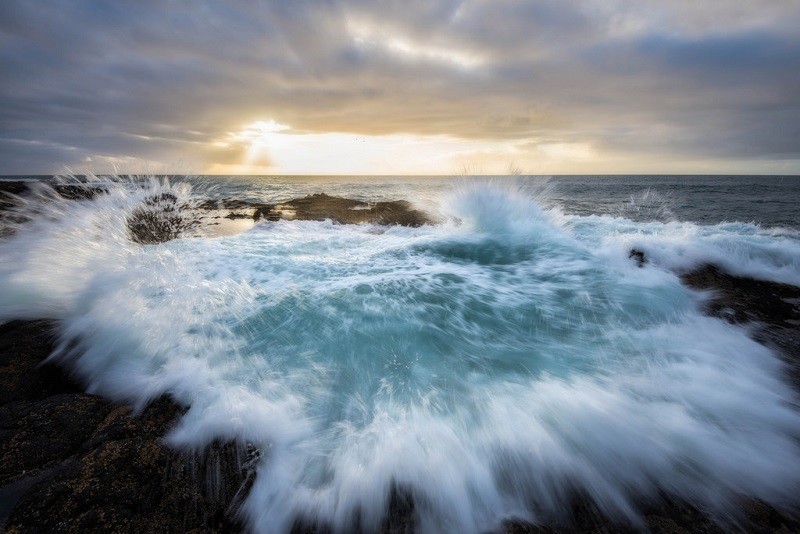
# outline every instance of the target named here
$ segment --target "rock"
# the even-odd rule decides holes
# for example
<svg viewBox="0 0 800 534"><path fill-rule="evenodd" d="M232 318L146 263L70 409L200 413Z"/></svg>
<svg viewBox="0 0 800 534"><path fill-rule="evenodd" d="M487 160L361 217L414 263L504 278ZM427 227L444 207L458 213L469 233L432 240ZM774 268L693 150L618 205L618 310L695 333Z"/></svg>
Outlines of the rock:
<svg viewBox="0 0 800 534"><path fill-rule="evenodd" d="M624 533L651 532L655 534L720 534L731 531L767 533L776 532L788 533L800 531L800 522L781 514L773 508L759 501L742 498L738 507L738 515L725 518L721 524L715 522L701 511L687 503L674 499L662 494L657 501L639 503L642 522L637 524L610 521L587 497L575 495L563 518L550 518L541 525L517 520L504 522L502 531L507 534L543 534L584 532L599 533Z"/></svg>
<svg viewBox="0 0 800 534"><path fill-rule="evenodd" d="M59 197L70 200L78 200L91 199L100 194L104 194L106 190L76 183L72 184L53 184L48 180L26 181L10 181L0 180L0 238L13 234L18 226L38 217L41 216L41 206L38 202L28 203L25 198L35 196L37 200L46 202L52 199Z"/></svg>
<svg viewBox="0 0 800 534"><path fill-rule="evenodd" d="M236 443L214 443L199 453L171 450L161 439L185 409L166 397L156 399L139 415L126 406L116 406L103 398L82 393L75 383L61 374L58 367L37 365L52 351L52 321L16 321L0 326L0 354L3 401L0 405L0 434L3 444L0 455L0 530L7 532L77 532L92 531L135 532L235 532L243 529L236 514L254 479L259 453L254 447Z"/></svg>
<svg viewBox="0 0 800 534"><path fill-rule="evenodd" d="M29 191L26 182L18 181L10 181L0 180L0 211L6 210L16 205L15 201L11 195L19 196Z"/></svg>
<svg viewBox="0 0 800 534"><path fill-rule="evenodd" d="M290 219L295 220L324 220L329 219L340 224L351 224L368 223L388 225L398 225L415 227L432 223L432 219L422 211L412 209L411 204L405 201L373 202L365 202L318 193L301 198L295 199L276 205L265 205L258 208L254 215L255 220L263 219L270 220Z"/></svg>
<svg viewBox="0 0 800 534"><path fill-rule="evenodd" d="M288 201L281 204L262 204L233 199L207 200L195 206L193 211L177 205L177 199L171 194L162 194L145 200L141 208L136 209L126 222L132 240L141 244L159 243L176 238L191 228L208 224L209 219L220 217L233 220L244 219L275 221L282 220L331 220L340 224L352 224L367 223L387 225L419 226L433 222L428 215L412 208L409 202L399 201L367 203L320 193ZM217 216L209 216L207 212L214 212Z"/></svg>
<svg viewBox="0 0 800 534"><path fill-rule="evenodd" d="M140 244L156 244L174 239L196 223L184 217L182 207L178 206L176 196L170 193L164 193L146 198L142 203L141 207L135 209L126 221L131 240Z"/></svg>
<svg viewBox="0 0 800 534"><path fill-rule="evenodd" d="M776 349L789 365L789 372L793 384L800 390L800 287L728 274L716 266L708 264L681 275L681 280L692 288L711 291L711 299L705 304L705 312L737 324L747 323L753 326L753 337L758 341Z"/></svg>
<svg viewBox="0 0 800 534"><path fill-rule="evenodd" d="M57 323L47 320L13 321L0 325L0 407L15 401L36 401L62 393L81 393L83 390L79 384L67 377L65 373L54 364L42 362L51 354L54 340L52 333Z"/></svg>
<svg viewBox="0 0 800 534"><path fill-rule="evenodd" d="M10 181L0 180L0 238L13 233L14 226L26 222L27 218L25 213L19 210L20 200L16 197L24 196L29 190L26 182L18 181Z"/></svg>
<svg viewBox="0 0 800 534"><path fill-rule="evenodd" d="M628 258L634 260L639 268L642 268L647 261L645 254L643 251L635 249L631 249L629 252Z"/></svg>
<svg viewBox="0 0 800 534"><path fill-rule="evenodd" d="M407 201L365 202L319 193L277 204L256 203L238 199L206 200L190 206L179 204L176 196L170 192L147 197L127 218L126 222L130 239L138 244L155 244L165 242L187 234L187 231L210 224L209 220L221 217L232 220L245 219L274 221L283 220L331 220L340 224L356 224L365 223L416 227L434 222L432 218L420 210L415 210ZM13 231L13 224L18 224L36 215L13 209L19 203L11 196L1 194L5 192L17 196L23 196L38 187L48 187L37 183L0 181L0 223L7 221L10 225L0 225L0 237ZM64 198L74 200L91 199L100 194L105 193L103 189L80 184L50 184L51 189Z"/></svg>
<svg viewBox="0 0 800 534"><path fill-rule="evenodd" d="M759 321L772 327L787 328L793 325L792 321L800 320L800 287L728 274L715 265L708 264L681 275L681 281L694 288L713 291L713 298L706 307L706 312L712 315L727 318L736 323Z"/></svg>
<svg viewBox="0 0 800 534"><path fill-rule="evenodd" d="M106 194L105 190L101 188L97 188L86 185L76 184L57 184L52 187L61 197L70 200L90 200L101 194Z"/></svg>
<svg viewBox="0 0 800 534"><path fill-rule="evenodd" d="M412 492L410 488L394 485L390 492L386 517L378 529L378 534L413 534L416 529L416 522L414 514L414 501ZM291 530L292 534L320 534L332 532L330 526L310 523L301 519L296 522ZM360 531L356 527L355 531Z"/></svg>
<svg viewBox="0 0 800 534"><path fill-rule="evenodd" d="M8 193L18 196L23 196L41 187L46 184L61 197L70 200L78 200L91 199L100 194L105 194L105 189L93 187L87 184L74 183L72 184L54 184L48 180L24 181L12 181L0 180L0 193ZM15 204L13 202L9 203L7 195L0 194L0 210ZM2 200L4 196L6 200Z"/></svg>
<svg viewBox="0 0 800 534"><path fill-rule="evenodd" d="M58 394L36 401L19 401L6 404L0 408L0 431L4 445L0 454L0 486L6 485L24 476L31 476L70 457L79 451L86 440L111 409L107 401L93 395L79 394Z"/></svg>
<svg viewBox="0 0 800 534"><path fill-rule="evenodd" d="M53 477L36 485L22 496L5 525L7 532L50 531L65 530L77 532L89 531L120 532L181 532L193 530L229 532L242 529L229 505L243 479L238 470L238 451L234 444L215 444L202 458L174 452L146 435L103 441L82 455L62 464ZM211 474L223 473L222 479L212 479Z"/></svg>
<svg viewBox="0 0 800 534"><path fill-rule="evenodd" d="M383 534L412 534L416 528L416 523L414 515L414 504L413 493L410 488L399 487L395 484L392 488L389 499L389 505L386 518L379 531Z"/></svg>

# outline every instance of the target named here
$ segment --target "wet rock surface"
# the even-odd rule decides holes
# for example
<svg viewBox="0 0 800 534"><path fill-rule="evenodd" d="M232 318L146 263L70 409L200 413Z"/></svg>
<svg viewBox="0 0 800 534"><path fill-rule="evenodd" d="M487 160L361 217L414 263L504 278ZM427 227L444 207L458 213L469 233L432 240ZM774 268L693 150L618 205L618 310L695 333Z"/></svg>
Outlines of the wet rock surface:
<svg viewBox="0 0 800 534"><path fill-rule="evenodd" d="M176 196L169 193L165 193L146 198L139 207L135 209L127 219L126 223L131 240L140 244L154 244L168 241L176 238L190 228L198 224L198 221L186 218Z"/></svg>
<svg viewBox="0 0 800 534"><path fill-rule="evenodd" d="M233 199L209 200L202 203L199 207L206 210L228 210L227 218L251 218L256 221L265 220L269 221L290 220L315 221L330 220L339 224L357 224L366 223L386 225L396 225L416 227L435 222L430 216L422 211L414 209L410 203L402 200L394 201L370 202L332 196L322 193L318 193L276 204L254 203Z"/></svg>
<svg viewBox="0 0 800 534"><path fill-rule="evenodd" d="M507 534L547 534L564 533L629 534L648 532L655 534L722 534L730 532L744 532L765 534L772 533L781 533L786 534L800 532L800 522L781 514L773 508L759 501L742 499L737 516L725 518L719 522L714 521L695 507L678 501L665 498L659 503L646 503L641 506L642 522L637 524L624 524L610 522L594 504L583 498L576 497L571 504L567 520L558 519L543 525L512 521L506 522L503 526L503 532Z"/></svg>
<svg viewBox="0 0 800 534"><path fill-rule="evenodd" d="M130 240L140 244L155 244L168 241L184 235L205 235L201 228L219 224L218 219L248 219L254 222L288 220L315 221L330 220L339 224L359 224L363 223L417 227L434 222L428 214L415 208L407 201L366 202L319 193L277 204L257 203L234 199L207 200L190 205L181 204L176 196L170 193L164 193L146 198L126 219ZM23 222L26 214L11 210L18 205L14 197L23 197L31 193L31 189L45 186L39 183L0 181L0 221ZM91 199L104 190L78 184L73 185L51 184L52 190L63 198L72 200Z"/></svg>
<svg viewBox="0 0 800 534"><path fill-rule="evenodd" d="M20 196L28 191L28 187L25 182L17 181L0 181L0 210L5 210L15 205L13 197L6 194L7 193L11 195Z"/></svg>
<svg viewBox="0 0 800 534"><path fill-rule="evenodd" d="M710 315L722 318L732 323L746 325L751 329L751 334L754 339L774 349L787 364L787 370L794 385L800 392L800 287L773 282L731 275L718 267L710 264L681 275L681 280L689 287L709 291L709 299L705 305L705 312Z"/></svg>
<svg viewBox="0 0 800 534"><path fill-rule="evenodd" d="M341 224L351 224L368 223L390 225L398 225L416 227L433 222L425 212L413 209L412 205L407 201L365 202L318 193L301 198L295 199L277 205L265 205L258 208L254 215L254 219L279 220L283 219L296 220L324 220L328 219Z"/></svg>
<svg viewBox="0 0 800 534"><path fill-rule="evenodd" d="M0 529L6 532L169 532L201 531L233 532L243 530L236 513L254 478L253 464L245 464L257 452L235 443L214 443L201 453L175 451L164 444L162 438L185 409L166 397L154 401L140 414L134 414L129 406L117 406L98 396L81 393L82 388L53 365L38 365L52 350L52 321L14 321L0 326L0 378L3 388L0 409Z"/></svg>
<svg viewBox="0 0 800 534"><path fill-rule="evenodd" d="M329 220L339 224L359 224L363 223L417 227L431 223L432 219L422 211L416 210L407 201L364 202L319 193L277 204L267 204L251 203L235 199L207 200L192 208L177 206L177 199L166 193L146 200L128 219L127 224L132 240L142 244L150 244L164 242L185 234L190 229L216 224L212 219L250 219L254 221L278 221L283 220L316 221Z"/></svg>
<svg viewBox="0 0 800 534"><path fill-rule="evenodd" d="M18 181L0 180L0 238L11 234L15 225L21 224L40 216L36 208L25 204L24 198L40 194L47 198L58 197L69 200L88 200L106 192L102 189L80 184L54 184L49 181Z"/></svg>
<svg viewBox="0 0 800 534"><path fill-rule="evenodd" d="M14 205L13 199L4 193L8 193L17 196L22 196L47 183L60 197L71 200L80 200L91 199L100 194L104 193L103 189L80 184L54 184L49 181L22 181L0 180L0 209L6 208Z"/></svg>

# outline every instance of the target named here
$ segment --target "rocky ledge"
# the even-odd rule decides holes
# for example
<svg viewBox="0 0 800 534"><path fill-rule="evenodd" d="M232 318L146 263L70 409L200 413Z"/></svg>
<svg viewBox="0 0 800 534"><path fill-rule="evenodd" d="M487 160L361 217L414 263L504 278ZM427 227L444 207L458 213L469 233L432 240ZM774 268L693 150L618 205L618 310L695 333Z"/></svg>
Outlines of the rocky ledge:
<svg viewBox="0 0 800 534"><path fill-rule="evenodd" d="M775 349L782 357L787 364L789 374L795 387L800 391L800 287L784 284L731 275L719 267L712 265L706 265L681 275L682 281L689 286L710 292L704 310L707 314L725 319L731 323L749 325L753 337L758 341Z"/></svg>
<svg viewBox="0 0 800 534"><path fill-rule="evenodd" d="M407 201L365 202L318 193L276 204L262 204L229 199L205 201L196 206L181 206L174 195L167 193L147 198L130 215L127 222L131 239L139 244L150 244L164 242L182 235L207 235L210 228L221 224L221 220L279 221L284 220L313 221L329 220L338 224L359 224L363 223L417 227L431 223L432 219L426 213L414 209Z"/></svg>
<svg viewBox="0 0 800 534"><path fill-rule="evenodd" d="M366 223L418 227L432 222L430 216L419 210L415 210L409 202L403 200L375 202L361 201L328 195L322 192L276 204L264 204L250 203L234 200L209 201L202 206L208 209L233 209L232 217L251 217L256 221L263 219L271 221L286 220L329 220L341 224L355 224ZM242 210L246 213L236 213Z"/></svg>
<svg viewBox="0 0 800 534"><path fill-rule="evenodd" d="M128 216L127 224L131 240L141 244L154 244L170 240L183 235L215 235L214 228L227 220L272 221L289 220L312 221L330 220L338 224L359 224L363 223L417 227L432 223L433 219L423 211L417 210L408 202L403 200L372 202L355 200L319 193L274 204L250 202L234 199L207 200L197 203L181 203L173 193L161 193L147 198ZM36 215L20 210L15 197L25 197L32 191L28 182L0 181L0 223L4 221L18 223ZM72 185L52 185L52 192L63 198L71 200L90 199L102 193L104 190L76 184ZM235 227L240 230L246 228L240 225ZM4 233L0 224L0 237Z"/></svg>
<svg viewBox="0 0 800 534"><path fill-rule="evenodd" d="M236 443L215 443L200 453L172 450L161 439L185 409L166 397L157 400L137 415L127 406L117 406L98 396L87 394L55 365L43 362L53 349L52 333L55 325L52 321L14 321L0 326L0 429L3 445L0 455L0 530L7 532L181 532L189 531L226 532L242 530L235 513L255 474L248 461L258 452Z"/></svg>

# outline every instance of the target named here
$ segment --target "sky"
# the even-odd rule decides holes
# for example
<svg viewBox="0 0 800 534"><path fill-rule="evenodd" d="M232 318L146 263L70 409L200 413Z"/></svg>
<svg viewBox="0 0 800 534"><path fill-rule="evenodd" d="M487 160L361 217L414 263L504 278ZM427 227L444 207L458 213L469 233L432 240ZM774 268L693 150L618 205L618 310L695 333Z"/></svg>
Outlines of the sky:
<svg viewBox="0 0 800 534"><path fill-rule="evenodd" d="M800 0L411 0L175 1L3 0L0 4L0 174L107 173L308 174L593 174L597 173L800 174Z"/></svg>

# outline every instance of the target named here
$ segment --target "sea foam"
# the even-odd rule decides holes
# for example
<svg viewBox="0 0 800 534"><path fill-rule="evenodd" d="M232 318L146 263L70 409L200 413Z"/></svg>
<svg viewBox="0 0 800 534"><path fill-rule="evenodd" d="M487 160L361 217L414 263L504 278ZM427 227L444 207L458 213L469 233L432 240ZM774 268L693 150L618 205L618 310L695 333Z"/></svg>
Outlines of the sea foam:
<svg viewBox="0 0 800 534"><path fill-rule="evenodd" d="M413 496L415 519L423 532L488 530L510 517L542 522L565 516L576 493L588 496L609 518L638 525L640 502L666 495L683 499L722 519L730 517L736 497L744 494L783 508L795 506L800 483L800 423L796 394L785 381L783 365L773 352L749 338L746 330L699 313L700 295L682 286L674 272L712 259L738 272L794 282L800 279L798 238L739 223L704 226L679 222L640 222L605 216L573 216L541 207L528 191L495 183L468 183L438 199L442 224L411 228L292 221L262 222L239 236L178 239L154 246L132 244L124 221L146 196L168 191L188 200L194 195L187 187L153 181L143 189L109 183L109 194L76 203L50 199L41 216L0 243L0 318L48 316L61 320L59 357L95 392L140 406L165 392L191 407L167 438L175 446L199 449L216 438L247 440L262 450L256 481L242 509L249 526L255 531L287 531L298 520L332 526L335 531L375 530L384 518L393 487ZM645 250L650 263L639 269L626 255L633 246Z"/></svg>

